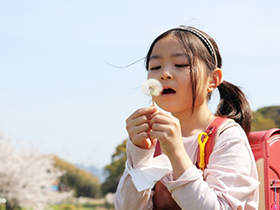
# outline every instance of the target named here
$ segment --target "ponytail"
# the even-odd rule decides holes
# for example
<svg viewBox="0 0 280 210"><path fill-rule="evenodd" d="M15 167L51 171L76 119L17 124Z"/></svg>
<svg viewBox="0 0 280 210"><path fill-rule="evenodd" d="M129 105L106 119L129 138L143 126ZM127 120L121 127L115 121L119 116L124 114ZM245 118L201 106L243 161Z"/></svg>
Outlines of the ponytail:
<svg viewBox="0 0 280 210"><path fill-rule="evenodd" d="M220 97L221 99L217 110L216 115L226 117L234 120L243 128L247 135L249 134L251 127L251 111L249 103L246 98L245 94L240 90L240 88L226 81L223 81L218 87L218 89L220 93Z"/></svg>

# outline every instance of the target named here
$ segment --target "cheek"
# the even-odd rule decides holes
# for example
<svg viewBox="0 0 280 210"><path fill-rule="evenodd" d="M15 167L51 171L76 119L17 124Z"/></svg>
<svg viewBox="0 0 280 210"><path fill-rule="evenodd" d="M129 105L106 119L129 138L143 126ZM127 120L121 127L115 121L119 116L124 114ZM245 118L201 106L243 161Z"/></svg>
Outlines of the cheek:
<svg viewBox="0 0 280 210"><path fill-rule="evenodd" d="M182 73L178 74L177 78L178 76L179 79L182 87L183 85L187 90L191 90L192 85L191 83L191 79L189 73L190 72L184 71L186 72L180 72Z"/></svg>
<svg viewBox="0 0 280 210"><path fill-rule="evenodd" d="M151 71L148 71L147 78L148 79L152 79L150 78L157 79L155 73Z"/></svg>

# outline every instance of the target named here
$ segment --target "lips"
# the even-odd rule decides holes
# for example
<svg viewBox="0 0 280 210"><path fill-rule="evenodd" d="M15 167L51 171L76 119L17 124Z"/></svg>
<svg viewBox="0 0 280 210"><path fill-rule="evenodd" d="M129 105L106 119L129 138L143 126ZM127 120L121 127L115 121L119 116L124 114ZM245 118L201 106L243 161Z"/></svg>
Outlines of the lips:
<svg viewBox="0 0 280 210"><path fill-rule="evenodd" d="M175 93L177 92L171 88L165 88L164 90L163 88L162 95L176 94Z"/></svg>

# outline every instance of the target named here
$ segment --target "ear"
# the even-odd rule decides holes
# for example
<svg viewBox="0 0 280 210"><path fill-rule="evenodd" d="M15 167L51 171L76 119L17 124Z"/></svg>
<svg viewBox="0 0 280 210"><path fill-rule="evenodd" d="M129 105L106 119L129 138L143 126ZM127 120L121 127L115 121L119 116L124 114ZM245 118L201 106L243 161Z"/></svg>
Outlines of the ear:
<svg viewBox="0 0 280 210"><path fill-rule="evenodd" d="M212 93L222 82L222 73L221 69L217 68L215 69L214 69L209 77L209 82L208 87L207 89L208 93Z"/></svg>

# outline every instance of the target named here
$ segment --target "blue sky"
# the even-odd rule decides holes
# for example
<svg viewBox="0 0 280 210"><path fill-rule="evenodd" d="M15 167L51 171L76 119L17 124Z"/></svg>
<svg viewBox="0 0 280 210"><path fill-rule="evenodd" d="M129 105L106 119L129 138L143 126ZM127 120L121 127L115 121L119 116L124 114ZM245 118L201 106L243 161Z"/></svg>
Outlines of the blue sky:
<svg viewBox="0 0 280 210"><path fill-rule="evenodd" d="M150 99L142 93L141 86L147 77L143 61L124 69L113 68L105 62L118 66L125 66L144 57L153 39L165 30L182 24L194 26L205 31L215 39L219 46L223 59L223 67L224 79L242 87L250 102L253 110L266 106L280 105L280 69L279 64L280 4L279 0L257 1L228 1L216 0L212 1L162 0L144 0L140 1L114 0L95 1L91 0L76 1L70 0L48 0L8 1L0 0L0 128L4 134L24 145L36 144L43 153L53 153L73 163L80 163L102 167L109 163L117 145L127 138L125 127L125 119L138 108L150 105Z"/></svg>

